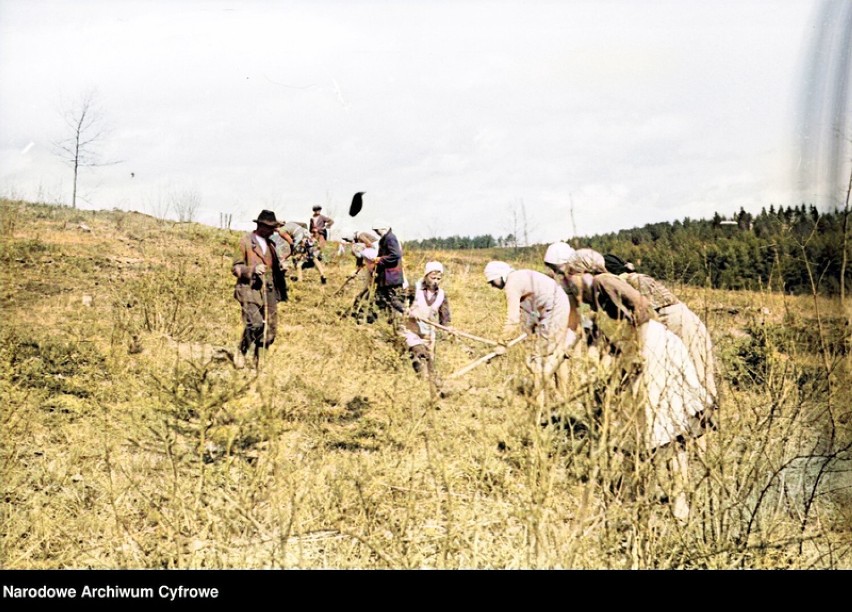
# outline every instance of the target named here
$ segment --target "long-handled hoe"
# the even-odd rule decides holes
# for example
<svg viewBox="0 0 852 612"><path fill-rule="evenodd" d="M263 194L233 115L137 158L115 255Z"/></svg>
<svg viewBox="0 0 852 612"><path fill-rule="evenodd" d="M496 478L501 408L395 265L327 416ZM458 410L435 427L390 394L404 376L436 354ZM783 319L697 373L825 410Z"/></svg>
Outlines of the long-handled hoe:
<svg viewBox="0 0 852 612"><path fill-rule="evenodd" d="M474 360L465 366L454 372L446 378L453 379L461 377L482 364L487 363L496 357L505 354L506 349L514 346L522 341L528 336L524 333L504 345L496 341L478 336L453 328L447 327L438 323L417 317L414 318L418 321L458 336L483 343L498 348Z"/></svg>

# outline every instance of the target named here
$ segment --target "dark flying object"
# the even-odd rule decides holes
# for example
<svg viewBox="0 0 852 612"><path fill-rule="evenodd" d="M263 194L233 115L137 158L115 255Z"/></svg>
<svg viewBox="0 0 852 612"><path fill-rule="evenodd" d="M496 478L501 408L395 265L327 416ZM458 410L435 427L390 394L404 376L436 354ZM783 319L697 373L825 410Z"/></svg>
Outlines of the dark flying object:
<svg viewBox="0 0 852 612"><path fill-rule="evenodd" d="M357 192L353 197L351 205L350 204L349 215L352 217L356 216L360 212L362 208L362 195L366 192Z"/></svg>

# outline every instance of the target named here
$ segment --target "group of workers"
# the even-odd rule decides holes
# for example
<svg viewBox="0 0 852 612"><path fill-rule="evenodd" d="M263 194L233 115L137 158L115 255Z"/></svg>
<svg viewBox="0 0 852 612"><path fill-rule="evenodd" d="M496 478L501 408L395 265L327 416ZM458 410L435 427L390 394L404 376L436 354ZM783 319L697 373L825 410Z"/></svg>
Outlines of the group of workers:
<svg viewBox="0 0 852 612"><path fill-rule="evenodd" d="M672 500L674 516L685 522L690 512L684 485L688 479L686 443L714 426L718 399L712 343L705 324L664 285L647 275L636 272L635 266L615 255L603 255L591 249L574 249L566 243L558 242L549 246L543 258L551 276L532 270L514 270L507 262L489 261L484 270L487 282L506 293L507 311L502 340L508 340L522 330L535 337L536 342L528 364L540 389L551 376L564 375L564 361L572 354L580 336L587 337L586 345L604 358L617 356L611 377L626 380L635 412L610 416L612 421L622 420L627 426L616 446L652 454L659 449L667 449L675 493ZM579 304L587 305L592 314L584 322L579 315Z"/></svg>
<svg viewBox="0 0 852 612"><path fill-rule="evenodd" d="M429 381L433 392L438 392L440 384L434 358L437 337L435 322L440 326L448 326L451 321L449 300L440 285L444 270L442 264L436 261L427 262L422 276L412 287L406 279L403 267L403 255L401 246L389 223L376 219L371 230L355 232L352 236L343 236L343 242L351 245L351 251L356 259L356 271L347 281L361 276L361 285L350 312L357 319L363 318L369 323L375 321L379 313L384 311L405 342L414 370Z"/></svg>
<svg viewBox="0 0 852 612"><path fill-rule="evenodd" d="M526 361L539 398L550 383L564 389L570 374L569 357L580 355L584 349L612 363L615 356L636 406L635 439L648 452L665 447L676 448L671 467L682 483L686 476L685 440L701 436L713 423L718 400L711 338L704 323L662 283L635 270L635 266L615 255L603 255L589 248L575 249L563 241L548 246L543 260L547 273L529 269L515 269L504 261L491 261L483 268L486 282L506 295L506 315L496 354L526 338L530 353ZM421 278L411 287L404 276L402 248L389 223L377 219L370 228L342 238L356 259L356 270L346 281L362 278L351 312L373 322L383 311L405 342L414 370L427 379L433 392L441 393L441 382L435 367L436 328L453 332L448 296L440 285L445 271L440 261L427 261ZM284 261L292 252L317 245L311 258L325 284L325 274L320 262L322 249L333 221L321 215L318 205L309 227L277 221L273 212L264 209L255 221L258 228L242 237L232 271L237 278L235 297L240 302L245 326L239 350L243 362L249 348L269 347L276 335L276 302L287 299ZM675 499L674 514L682 520L688 515L689 506L681 494ZM303 257L296 276L307 258Z"/></svg>
<svg viewBox="0 0 852 612"><path fill-rule="evenodd" d="M636 272L633 265L614 255L604 256L590 249L575 249L561 242L550 245L545 254L545 264L552 276L532 270L515 270L505 262L493 261L485 266L485 277L490 284L506 293L507 309L503 341L516 336L522 328L538 340L529 367L542 381L555 374L582 334L612 354L635 350L644 390L647 394L648 444L653 447L664 445L676 439L693 435L710 422L718 399L710 335L701 320L665 286L649 276ZM580 304L588 305L594 318L581 326Z"/></svg>

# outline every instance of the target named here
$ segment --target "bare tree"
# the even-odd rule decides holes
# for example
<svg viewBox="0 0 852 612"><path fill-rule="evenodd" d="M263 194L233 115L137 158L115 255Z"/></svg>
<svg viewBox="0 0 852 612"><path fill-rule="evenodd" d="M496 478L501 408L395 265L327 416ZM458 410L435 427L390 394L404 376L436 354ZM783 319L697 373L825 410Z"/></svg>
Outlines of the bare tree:
<svg viewBox="0 0 852 612"><path fill-rule="evenodd" d="M569 192L569 212L572 229L572 238L576 238L577 234L576 225L574 217L574 213L573 194Z"/></svg>
<svg viewBox="0 0 852 612"><path fill-rule="evenodd" d="M525 247L530 246L530 234L535 228L531 223L523 199L519 199L518 201L510 205L511 219L511 231L512 245L516 250L521 246Z"/></svg>
<svg viewBox="0 0 852 612"><path fill-rule="evenodd" d="M165 195L162 191L158 191L156 195L150 195L146 200L146 208L150 214L160 221L162 222L166 220L169 214L172 204L169 196Z"/></svg>
<svg viewBox="0 0 852 612"><path fill-rule="evenodd" d="M511 245L516 251L518 248L519 227L518 212L516 208L512 208L512 231L510 235L512 239Z"/></svg>
<svg viewBox="0 0 852 612"><path fill-rule="evenodd" d="M96 95L94 91L88 91L74 105L63 112L63 118L69 130L69 136L53 144L56 154L73 169L73 176L72 207L76 208L78 185L78 178L80 169L86 167L96 167L117 164L121 161L103 161L97 149L102 143L107 133L104 123L104 116L96 103Z"/></svg>
<svg viewBox="0 0 852 612"><path fill-rule="evenodd" d="M521 199L520 202L522 221L523 226L524 246L530 246L529 235L529 225L526 208L523 199Z"/></svg>
<svg viewBox="0 0 852 612"><path fill-rule="evenodd" d="M171 197L171 202L172 208L178 216L178 222L184 223L194 221L201 205L201 195L195 189L188 189L181 192L174 192Z"/></svg>

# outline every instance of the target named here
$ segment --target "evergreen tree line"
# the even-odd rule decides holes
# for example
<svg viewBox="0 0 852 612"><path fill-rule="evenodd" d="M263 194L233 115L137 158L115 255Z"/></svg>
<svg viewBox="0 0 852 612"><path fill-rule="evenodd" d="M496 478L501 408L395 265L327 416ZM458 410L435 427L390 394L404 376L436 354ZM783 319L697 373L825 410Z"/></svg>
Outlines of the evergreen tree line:
<svg viewBox="0 0 852 612"><path fill-rule="evenodd" d="M757 216L742 210L729 220L716 213L711 220L689 220L651 224L638 228L571 240L572 247L588 246L603 253L613 253L635 264L638 271L669 281L725 289L757 289L768 288L798 294L811 292L813 283L821 294L839 294L843 244L844 213L838 210L820 214L815 207L802 204L798 207L764 207ZM846 267L846 287L852 286L852 272Z"/></svg>
<svg viewBox="0 0 852 612"><path fill-rule="evenodd" d="M723 289L774 289L796 294L812 292L812 282L820 293L834 295L839 293L844 231L844 212L839 210L821 213L813 205L771 207L754 216L742 209L729 220L717 213L709 220L682 220L649 224L642 227L605 234L565 240L575 248L590 247L602 253L612 253L634 263L638 270L667 282L707 286ZM500 247L518 248L515 236L497 237L485 235L472 237L455 236L406 242L405 247L411 249L478 249ZM852 262L846 269L846 288L852 287Z"/></svg>
<svg viewBox="0 0 852 612"><path fill-rule="evenodd" d="M513 236L501 237L495 238L489 234L471 237L454 235L449 237L437 237L405 242L404 246L409 249L424 250L442 250L471 249L479 249L499 247L512 247L516 246L516 241Z"/></svg>

